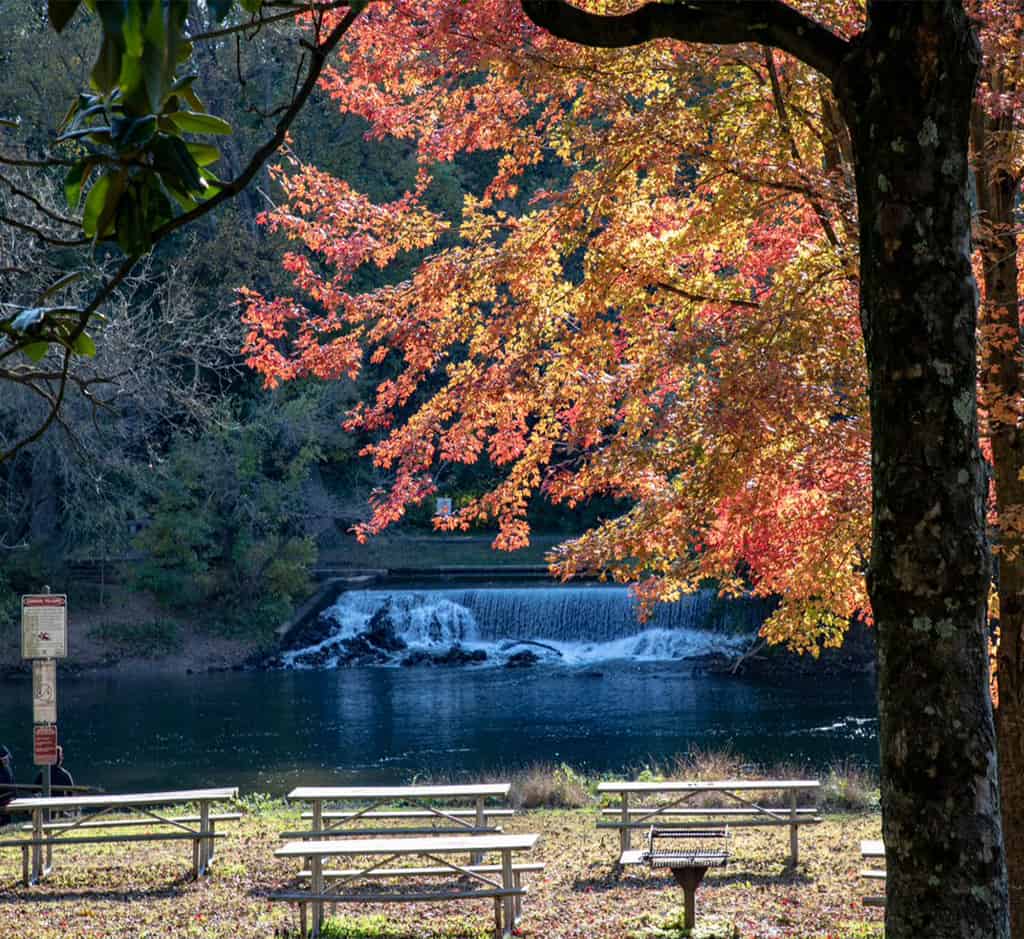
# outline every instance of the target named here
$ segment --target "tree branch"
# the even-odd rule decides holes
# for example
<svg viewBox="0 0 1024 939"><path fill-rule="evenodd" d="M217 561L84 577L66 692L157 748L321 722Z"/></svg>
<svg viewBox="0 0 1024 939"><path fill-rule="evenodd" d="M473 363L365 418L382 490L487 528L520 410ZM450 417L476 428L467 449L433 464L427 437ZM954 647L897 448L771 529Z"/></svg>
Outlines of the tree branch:
<svg viewBox="0 0 1024 939"><path fill-rule="evenodd" d="M779 0L679 0L673 3L652 2L622 16L607 16L588 13L562 0L521 0L524 12L537 25L560 38L586 46L606 48L622 48L661 38L669 38L705 44L733 44L751 42L774 47L789 53L830 78L834 76L850 44L823 25L805 16Z"/></svg>

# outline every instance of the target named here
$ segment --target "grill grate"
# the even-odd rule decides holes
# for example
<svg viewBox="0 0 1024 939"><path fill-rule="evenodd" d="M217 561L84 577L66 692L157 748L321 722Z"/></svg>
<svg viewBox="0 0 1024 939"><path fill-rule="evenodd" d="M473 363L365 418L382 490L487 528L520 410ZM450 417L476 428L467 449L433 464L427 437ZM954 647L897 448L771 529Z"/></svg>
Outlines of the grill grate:
<svg viewBox="0 0 1024 939"><path fill-rule="evenodd" d="M728 862L730 834L727 827L702 829L662 829L652 826L648 834L648 843L644 858L651 868L668 868L677 869L691 867L703 868L723 866Z"/></svg>

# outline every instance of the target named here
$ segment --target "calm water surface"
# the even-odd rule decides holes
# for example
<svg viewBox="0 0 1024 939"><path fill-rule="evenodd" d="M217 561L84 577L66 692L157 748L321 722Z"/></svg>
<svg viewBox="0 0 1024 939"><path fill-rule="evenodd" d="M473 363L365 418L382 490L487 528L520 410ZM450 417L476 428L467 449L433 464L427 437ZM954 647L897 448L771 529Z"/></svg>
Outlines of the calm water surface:
<svg viewBox="0 0 1024 939"><path fill-rule="evenodd" d="M400 784L433 773L467 779L537 761L565 762L594 773L627 772L648 760L665 758L692 748L730 748L756 764L791 759L814 769L841 758L877 766L877 713L873 687L868 681L811 679L771 685L690 674L679 665L615 663L596 675L563 669L366 669L227 673L133 677L89 675L59 682L59 715L68 766L77 780L115 791L221 785L280 794L297 784ZM0 684L0 740L12 749L19 781L31 777L31 683L14 679Z"/></svg>

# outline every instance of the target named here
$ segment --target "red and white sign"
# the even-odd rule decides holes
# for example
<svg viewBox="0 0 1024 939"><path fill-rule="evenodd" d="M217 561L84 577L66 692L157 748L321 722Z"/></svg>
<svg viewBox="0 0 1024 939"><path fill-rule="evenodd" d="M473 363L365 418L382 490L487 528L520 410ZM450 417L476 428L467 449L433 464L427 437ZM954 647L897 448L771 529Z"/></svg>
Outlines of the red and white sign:
<svg viewBox="0 0 1024 939"><path fill-rule="evenodd" d="M62 658L67 656L67 596L59 594L43 594L41 595L23 595L22 600L22 658L29 659Z"/></svg>
<svg viewBox="0 0 1024 939"><path fill-rule="evenodd" d="M33 747L34 761L35 765L55 765L57 761L57 748L58 742L56 725L36 725L34 729Z"/></svg>

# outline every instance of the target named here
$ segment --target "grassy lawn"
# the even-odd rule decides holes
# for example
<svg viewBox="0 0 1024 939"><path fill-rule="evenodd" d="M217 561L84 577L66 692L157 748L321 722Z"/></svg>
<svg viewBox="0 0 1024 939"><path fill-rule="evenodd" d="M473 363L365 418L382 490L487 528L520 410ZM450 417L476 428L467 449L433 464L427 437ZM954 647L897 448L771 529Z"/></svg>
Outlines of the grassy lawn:
<svg viewBox="0 0 1024 939"><path fill-rule="evenodd" d="M494 534L452 535L425 533L376 536L360 546L352 536L334 538L321 548L317 567L385 568L390 569L450 567L492 567L544 565L547 552L570 536L537 534L531 536L531 544L526 548L515 552L499 551L491 548Z"/></svg>
<svg viewBox="0 0 1024 939"><path fill-rule="evenodd" d="M70 847L55 853L55 870L40 887L25 888L20 885L20 851L0 850L0 936L39 939L226 939L295 936L298 918L292 906L268 901L267 894L291 883L299 864L273 858L280 831L298 824L298 810L275 802L250 803L241 823L223 826L212 875L198 883L190 882L190 845L180 842ZM698 928L716 920L734 925L741 939L874 939L881 936L881 913L861 907L859 839L880 837L880 818L875 812L826 816L826 822L801 829L801 863L795 873L787 870L788 829L736 829L730 866L710 873L698 893ZM527 876L528 891L519 935L533 939L681 939L682 894L668 872L651 873L635 868L617 876L613 864L619 846L615 832L597 832L595 808L526 811L505 823L506 832L538 832L542 837L532 858L548 865L543 874ZM489 901L341 907L324 935L336 939L484 939L494 918Z"/></svg>

